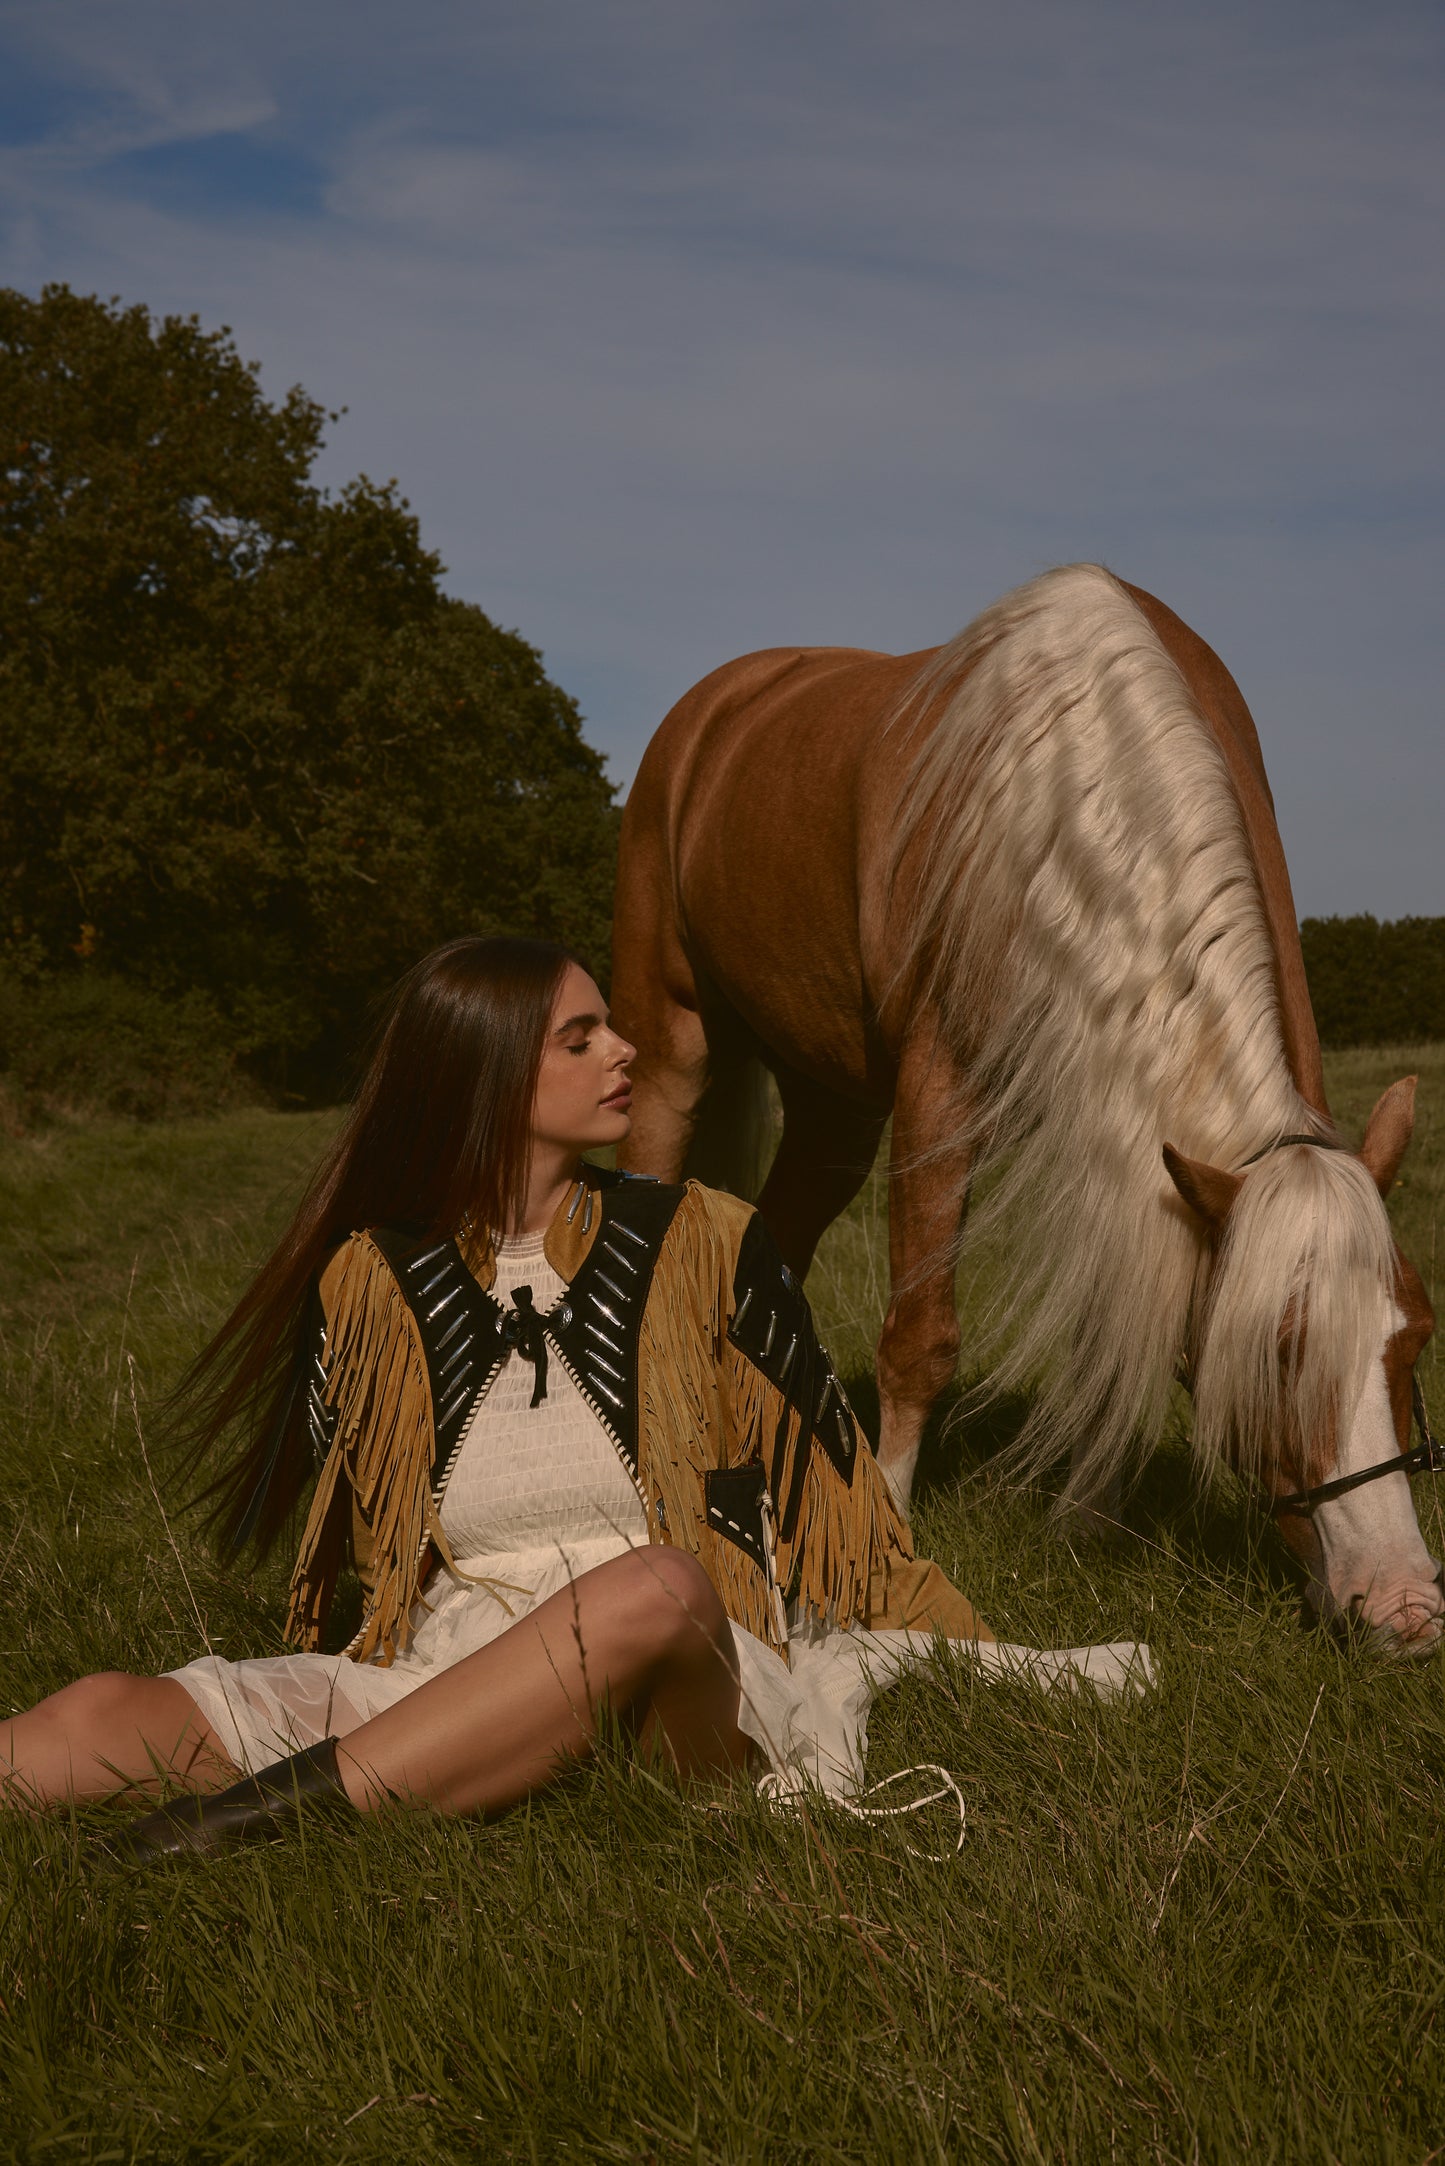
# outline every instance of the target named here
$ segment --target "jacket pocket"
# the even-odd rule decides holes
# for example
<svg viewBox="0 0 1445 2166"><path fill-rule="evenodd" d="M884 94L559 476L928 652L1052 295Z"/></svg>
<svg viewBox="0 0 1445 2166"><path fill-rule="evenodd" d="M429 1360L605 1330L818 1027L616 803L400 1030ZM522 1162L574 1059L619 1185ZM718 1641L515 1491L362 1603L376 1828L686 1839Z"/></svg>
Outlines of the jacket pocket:
<svg viewBox="0 0 1445 2166"><path fill-rule="evenodd" d="M773 1512L764 1466L753 1463L709 1471L704 1478L704 1519L708 1537L706 1564L730 1617L745 1629L782 1651L787 1641L786 1613L776 1582Z"/></svg>

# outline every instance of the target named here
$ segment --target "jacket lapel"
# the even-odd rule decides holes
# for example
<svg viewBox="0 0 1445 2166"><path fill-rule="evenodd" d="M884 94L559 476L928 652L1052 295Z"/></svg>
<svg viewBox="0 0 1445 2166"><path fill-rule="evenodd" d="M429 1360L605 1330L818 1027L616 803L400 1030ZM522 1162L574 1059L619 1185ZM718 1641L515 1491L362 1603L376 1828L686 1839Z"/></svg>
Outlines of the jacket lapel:
<svg viewBox="0 0 1445 2166"><path fill-rule="evenodd" d="M638 1467L638 1339L642 1316L662 1243L684 1195L683 1188L612 1175L596 1193L596 1216L589 1245L562 1299L546 1317L547 1330L636 1478Z"/></svg>
<svg viewBox="0 0 1445 2166"><path fill-rule="evenodd" d="M500 1306L478 1284L453 1238L433 1243L386 1229L375 1229L371 1237L389 1265L417 1326L426 1359L433 1414L434 1438L430 1483L434 1500L444 1491L452 1460L473 1407L503 1358Z"/></svg>

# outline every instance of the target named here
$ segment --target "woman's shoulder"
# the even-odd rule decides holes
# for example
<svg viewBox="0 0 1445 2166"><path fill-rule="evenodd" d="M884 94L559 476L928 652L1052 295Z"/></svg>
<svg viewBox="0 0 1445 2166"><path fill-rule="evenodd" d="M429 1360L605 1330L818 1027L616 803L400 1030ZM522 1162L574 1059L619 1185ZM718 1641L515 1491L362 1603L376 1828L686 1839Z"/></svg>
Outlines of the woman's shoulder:
<svg viewBox="0 0 1445 2166"><path fill-rule="evenodd" d="M705 1225L732 1246L738 1245L756 1214L755 1206L728 1192L710 1187L693 1178L684 1183L679 1213Z"/></svg>
<svg viewBox="0 0 1445 2166"><path fill-rule="evenodd" d="M630 1218L641 1232L648 1233L654 1242L686 1236L709 1236L735 1247L756 1214L752 1205L737 1197L692 1178L669 1184L649 1175L585 1166L587 1181L611 1197L608 1209L615 1216ZM573 1235L580 1257L588 1252L583 1219ZM560 1209L554 1232L565 1214Z"/></svg>
<svg viewBox="0 0 1445 2166"><path fill-rule="evenodd" d="M319 1273L319 1290L323 1308L329 1315L344 1294L358 1285L381 1276L394 1277L392 1267L374 1237L371 1229L356 1229L343 1238L330 1252Z"/></svg>

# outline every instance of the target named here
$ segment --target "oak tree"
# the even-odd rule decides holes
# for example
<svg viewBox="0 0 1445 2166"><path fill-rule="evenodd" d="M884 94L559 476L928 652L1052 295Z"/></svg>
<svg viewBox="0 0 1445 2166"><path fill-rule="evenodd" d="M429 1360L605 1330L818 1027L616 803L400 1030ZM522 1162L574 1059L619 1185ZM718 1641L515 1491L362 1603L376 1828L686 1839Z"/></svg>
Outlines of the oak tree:
<svg viewBox="0 0 1445 2166"><path fill-rule="evenodd" d="M311 477L329 415L298 388L272 403L227 331L50 286L37 298L0 290L0 932L13 966L34 974L101 973L161 994L208 994L236 1044L264 1066L324 1061L352 1036L369 1000L427 947L462 931L533 931L605 958L615 836L613 793L572 700L548 679L532 646L440 589L441 567L396 488L360 478L332 496Z"/></svg>

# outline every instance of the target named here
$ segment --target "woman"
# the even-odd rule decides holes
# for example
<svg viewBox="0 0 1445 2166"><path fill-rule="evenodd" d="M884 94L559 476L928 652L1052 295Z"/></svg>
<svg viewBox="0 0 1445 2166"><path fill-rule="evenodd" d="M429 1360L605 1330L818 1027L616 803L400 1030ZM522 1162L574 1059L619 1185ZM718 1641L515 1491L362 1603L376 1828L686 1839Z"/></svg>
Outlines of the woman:
<svg viewBox="0 0 1445 2166"><path fill-rule="evenodd" d="M499 1813L589 1753L608 1715L687 1776L735 1770L760 1751L779 1766L810 1719L788 1656L856 1622L991 1637L936 1567L913 1559L908 1537L815 1336L805 1300L749 1207L692 1183L676 1189L601 1172L581 1156L628 1133L631 1057L586 969L559 947L518 940L462 939L431 954L403 980L351 1115L276 1251L182 1387L183 1425L200 1450L239 1424L251 1442L218 1488L218 1525L229 1544L271 1545L317 1477L290 1593L290 1656L233 1663L208 1655L160 1679L107 1674L72 1683L0 1731L12 1797L35 1806L179 1784L189 1793L131 1831L135 1855L203 1848L274 1828L310 1800L366 1811L398 1797L456 1812ZM362 1626L343 1655L317 1652L339 1571L350 1555L365 1590ZM819 1723L842 1704L834 1668L814 1662Z"/></svg>

